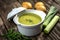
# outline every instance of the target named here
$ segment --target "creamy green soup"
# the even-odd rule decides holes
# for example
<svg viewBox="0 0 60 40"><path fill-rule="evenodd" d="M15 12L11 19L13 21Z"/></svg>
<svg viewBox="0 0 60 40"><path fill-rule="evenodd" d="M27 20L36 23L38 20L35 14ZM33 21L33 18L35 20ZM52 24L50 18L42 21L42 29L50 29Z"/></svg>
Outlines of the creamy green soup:
<svg viewBox="0 0 60 40"><path fill-rule="evenodd" d="M28 25L38 24L38 23L42 21L41 17L35 14L31 13L27 13L23 14L18 17L18 21L23 24Z"/></svg>

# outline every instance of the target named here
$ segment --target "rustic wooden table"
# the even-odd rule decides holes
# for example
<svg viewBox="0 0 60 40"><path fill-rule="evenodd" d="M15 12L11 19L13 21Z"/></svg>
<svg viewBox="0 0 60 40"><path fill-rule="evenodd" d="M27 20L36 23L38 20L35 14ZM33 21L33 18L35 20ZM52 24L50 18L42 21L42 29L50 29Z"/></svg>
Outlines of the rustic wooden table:
<svg viewBox="0 0 60 40"><path fill-rule="evenodd" d="M47 13L51 5L55 5L53 6L57 7L58 11L59 10L57 13L57 15L59 15L60 17L60 0L0 0L0 35L7 33L7 30L13 28L17 30L17 28L13 21L12 20L8 21L7 19L7 15L12 9L16 7L20 7L21 5L20 4L24 1L28 1L32 3L33 5L33 9L34 7L34 3L41 1L45 3L45 5L47 8ZM58 22L52 30L49 35L45 35L42 31L41 34L38 35L30 38L32 38L32 40L60 40L60 19ZM8 40L4 38L0 36L0 40Z"/></svg>

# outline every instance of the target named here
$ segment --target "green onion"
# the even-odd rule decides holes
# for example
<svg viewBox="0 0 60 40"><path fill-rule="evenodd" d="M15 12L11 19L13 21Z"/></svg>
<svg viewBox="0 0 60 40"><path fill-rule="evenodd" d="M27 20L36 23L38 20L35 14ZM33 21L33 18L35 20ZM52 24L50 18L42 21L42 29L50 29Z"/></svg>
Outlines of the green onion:
<svg viewBox="0 0 60 40"><path fill-rule="evenodd" d="M46 19L51 15L55 13L53 12L57 9L53 6L51 6L49 11L46 17Z"/></svg>
<svg viewBox="0 0 60 40"><path fill-rule="evenodd" d="M25 36L18 32L15 32L14 29L9 29L7 33L8 34L0 35L3 37L8 39L9 40L33 40L30 38Z"/></svg>
<svg viewBox="0 0 60 40"><path fill-rule="evenodd" d="M57 22L59 18L60 17L56 15L52 20L47 26L44 30L44 33L48 34Z"/></svg>
<svg viewBox="0 0 60 40"><path fill-rule="evenodd" d="M51 15L44 21L43 26L46 27L52 19L56 13L58 11L56 10L52 13L55 13Z"/></svg>

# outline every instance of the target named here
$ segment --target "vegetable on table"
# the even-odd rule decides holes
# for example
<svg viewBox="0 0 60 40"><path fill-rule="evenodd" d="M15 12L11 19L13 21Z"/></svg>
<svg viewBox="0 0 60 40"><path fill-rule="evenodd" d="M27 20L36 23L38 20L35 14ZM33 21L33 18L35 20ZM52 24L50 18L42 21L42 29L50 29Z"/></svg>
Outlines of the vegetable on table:
<svg viewBox="0 0 60 40"><path fill-rule="evenodd" d="M46 19L51 15L55 13L53 12L57 9L55 8L57 7L51 6L49 11L46 17Z"/></svg>
<svg viewBox="0 0 60 40"><path fill-rule="evenodd" d="M54 18L52 20L47 26L44 30L44 33L48 34L57 22L59 20L59 16L55 15L57 16L54 16Z"/></svg>
<svg viewBox="0 0 60 40"><path fill-rule="evenodd" d="M37 6L36 10L46 11L46 10L45 6Z"/></svg>
<svg viewBox="0 0 60 40"><path fill-rule="evenodd" d="M44 6L44 3L42 2L38 2L35 4L35 8L38 6Z"/></svg>
<svg viewBox="0 0 60 40"><path fill-rule="evenodd" d="M56 10L55 9L54 14L51 15L44 21L43 26L46 27L52 19L56 13L58 11Z"/></svg>
<svg viewBox="0 0 60 40"><path fill-rule="evenodd" d="M36 10L39 10L46 11L46 7L45 7L43 2L37 2L35 5Z"/></svg>
<svg viewBox="0 0 60 40"><path fill-rule="evenodd" d="M23 2L22 5L23 7L28 8L32 8L32 4L29 2Z"/></svg>
<svg viewBox="0 0 60 40"><path fill-rule="evenodd" d="M14 29L9 29L7 33L3 35L0 35L3 37L8 39L9 40L33 40L25 36L18 32L15 32Z"/></svg>
<svg viewBox="0 0 60 40"><path fill-rule="evenodd" d="M53 6L52 5L44 21L43 26L46 27L52 19L57 12L58 10Z"/></svg>

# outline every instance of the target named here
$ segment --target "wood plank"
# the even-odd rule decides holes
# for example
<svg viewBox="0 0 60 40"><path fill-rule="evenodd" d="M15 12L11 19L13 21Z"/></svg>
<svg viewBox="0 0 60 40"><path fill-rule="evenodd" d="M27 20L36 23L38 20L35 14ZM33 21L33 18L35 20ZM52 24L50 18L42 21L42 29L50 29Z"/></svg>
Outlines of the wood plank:
<svg viewBox="0 0 60 40"><path fill-rule="evenodd" d="M10 5L5 4L5 8L3 7L4 9L6 9L6 10L3 10L1 11L1 16L6 27L7 27L7 30L8 28L12 28L15 24L11 22L10 22L7 20L7 15L13 8L18 7L21 5L17 2L17 0L16 1L10 1L11 3L9 3ZM8 3L8 2L7 2ZM4 6L4 5L3 5ZM4 13L5 13L5 14Z"/></svg>
<svg viewBox="0 0 60 40"><path fill-rule="evenodd" d="M22 4L22 2L26 1L31 2L33 6L34 9L34 5L36 2L40 1L40 0L10 0L10 1L6 0L5 1L0 1L0 7L1 9L0 10L1 17L4 23L3 27L6 27L6 29L10 29L10 28L16 28L16 30L17 30L16 26L12 20L9 21L6 19L7 18L7 15L12 9L16 7L20 7L21 5L20 5L20 2ZM60 19L49 35L44 34L43 32L40 34L36 36L30 38L32 38L32 40L60 40ZM43 0L41 0L43 2L44 2L46 7L47 7L47 13L51 5L53 5L56 6L60 10L59 8L60 8L60 2L58 2L58 0L48 0L46 1L46 0L43 1ZM4 28L0 30L4 33L5 33L3 29L5 29ZM60 15L60 11L57 14ZM3 10L3 9L5 9ZM3 4L3 5L2 4ZM1 25L1 24L0 24ZM3 31L2 30L3 30ZM2 33L1 34L2 34Z"/></svg>
<svg viewBox="0 0 60 40"><path fill-rule="evenodd" d="M3 24L3 22L0 16L0 26L4 25Z"/></svg>
<svg viewBox="0 0 60 40"><path fill-rule="evenodd" d="M1 40L7 40L1 36L2 35L7 33L7 30L5 28L2 20L0 16L0 39Z"/></svg>

